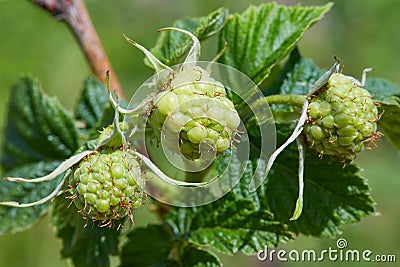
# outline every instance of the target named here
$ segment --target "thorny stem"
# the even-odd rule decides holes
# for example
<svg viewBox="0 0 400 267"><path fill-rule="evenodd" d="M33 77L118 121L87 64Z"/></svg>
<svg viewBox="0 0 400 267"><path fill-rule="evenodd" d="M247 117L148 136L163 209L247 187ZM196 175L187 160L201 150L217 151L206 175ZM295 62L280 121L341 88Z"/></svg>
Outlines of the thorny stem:
<svg viewBox="0 0 400 267"><path fill-rule="evenodd" d="M105 83L106 70L110 70L111 74L110 76L112 87L121 98L125 98L125 95L115 73L112 68L110 62L93 25L84 3L83 0L28 0L31 2L47 11L55 17L56 19L64 21L69 27L78 41L81 48L84 53L94 75L104 83Z"/></svg>

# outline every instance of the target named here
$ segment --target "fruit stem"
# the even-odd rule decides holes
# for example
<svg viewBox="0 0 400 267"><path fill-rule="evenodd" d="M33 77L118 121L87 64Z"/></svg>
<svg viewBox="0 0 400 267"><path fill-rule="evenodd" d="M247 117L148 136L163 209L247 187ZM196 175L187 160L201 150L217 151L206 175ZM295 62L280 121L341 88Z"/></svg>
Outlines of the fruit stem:
<svg viewBox="0 0 400 267"><path fill-rule="evenodd" d="M306 96L302 95L271 95L266 97L268 104L283 104L290 105L294 106L301 107L303 106L305 99L306 101Z"/></svg>

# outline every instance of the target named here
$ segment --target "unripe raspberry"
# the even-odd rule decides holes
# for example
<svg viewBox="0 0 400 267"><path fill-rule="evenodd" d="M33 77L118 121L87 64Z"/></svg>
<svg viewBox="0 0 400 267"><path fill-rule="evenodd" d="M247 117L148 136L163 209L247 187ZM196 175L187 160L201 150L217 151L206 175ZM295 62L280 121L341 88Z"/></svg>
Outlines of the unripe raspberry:
<svg viewBox="0 0 400 267"><path fill-rule="evenodd" d="M190 159L196 159L200 157L200 151L199 144L205 142L214 147L217 153L222 153L229 148L240 122L240 118L231 101L227 98L224 86L210 77L207 71L198 66L190 66L175 74L175 76L170 82L170 90L160 97L155 104L156 108L150 119L153 126L155 125L154 121L157 120L158 125L157 128L161 129L165 122L164 133L167 137L167 147L173 148L174 134L179 136L180 152Z"/></svg>
<svg viewBox="0 0 400 267"><path fill-rule="evenodd" d="M369 92L359 86L359 84L352 78L339 73L334 73L330 78L324 88L318 90L311 100L308 110L308 118L304 128L305 135L307 140L319 154L336 155L341 158L352 157L363 149L368 142L375 142L377 128L378 112L376 107Z"/></svg>
<svg viewBox="0 0 400 267"><path fill-rule="evenodd" d="M132 211L142 205L146 199L146 195L141 189L137 183L141 175L141 170L139 165L134 156L127 152L119 149L111 148L106 148L84 158L75 168L72 176L69 182L74 203L84 218L89 218L93 220L99 220L108 223L121 219L127 216L132 217Z"/></svg>

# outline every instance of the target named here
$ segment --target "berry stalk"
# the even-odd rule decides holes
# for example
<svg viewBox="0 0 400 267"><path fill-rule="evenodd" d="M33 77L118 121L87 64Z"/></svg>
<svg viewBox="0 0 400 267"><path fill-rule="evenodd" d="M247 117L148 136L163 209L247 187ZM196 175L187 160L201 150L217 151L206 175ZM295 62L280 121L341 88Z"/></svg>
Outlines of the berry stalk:
<svg viewBox="0 0 400 267"><path fill-rule="evenodd" d="M290 105L298 107L302 107L304 102L306 98L306 96L300 95L271 95L266 97L268 104L283 104Z"/></svg>

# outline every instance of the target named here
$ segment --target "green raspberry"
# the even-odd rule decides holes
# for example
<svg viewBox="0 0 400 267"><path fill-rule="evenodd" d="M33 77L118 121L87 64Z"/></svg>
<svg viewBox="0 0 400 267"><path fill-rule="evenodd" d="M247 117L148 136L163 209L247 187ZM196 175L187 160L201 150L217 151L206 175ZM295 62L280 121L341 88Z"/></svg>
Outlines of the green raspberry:
<svg viewBox="0 0 400 267"><path fill-rule="evenodd" d="M378 112L369 92L359 86L359 84L352 78L339 73L334 73L330 78L325 86L316 92L312 98L308 110L308 118L304 127L304 131L307 141L318 153L337 156L343 159L347 157L353 158L355 154L359 152L370 142L374 142L378 136L377 131Z"/></svg>
<svg viewBox="0 0 400 267"><path fill-rule="evenodd" d="M105 223L112 223L113 221L120 220L127 216L132 219L132 210L144 204L147 195L142 191L137 182L141 173L140 166L133 155L125 151L114 148L103 148L102 150L88 156L79 163L74 169L73 175L70 179L71 194L75 204L84 218L89 218L93 220L99 220Z"/></svg>
<svg viewBox="0 0 400 267"><path fill-rule="evenodd" d="M192 127L189 131L187 131L186 135L189 141L195 144L197 144L207 137L207 129L203 126Z"/></svg>
<svg viewBox="0 0 400 267"><path fill-rule="evenodd" d="M192 66L176 73L174 77L170 82L170 90L163 94L155 104L156 108L150 118L150 124L157 129L156 133L165 125L164 134L167 140L166 145L172 149L174 148L173 134L179 135L179 140L180 152L187 158L193 160L200 157L200 149L199 144L203 142L213 145L217 153L222 153L229 148L240 122L240 118L231 100L227 98L224 86L219 82L210 77L207 71L198 66ZM206 141L210 138L213 142ZM172 138L167 137L170 133Z"/></svg>

